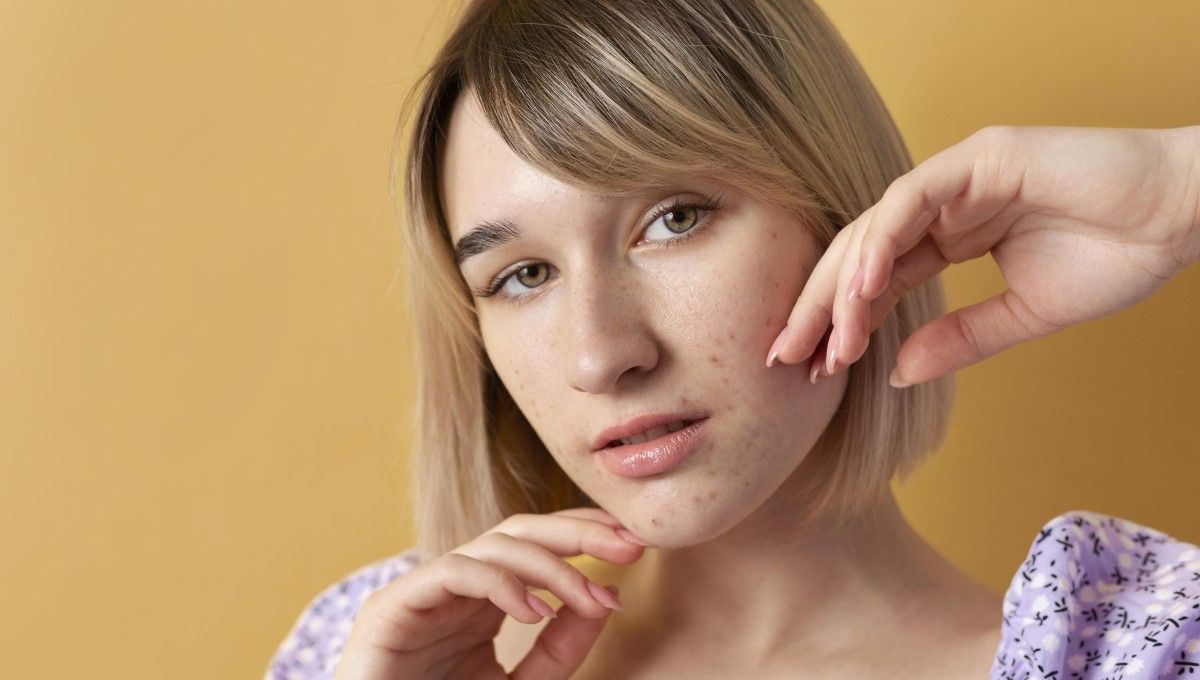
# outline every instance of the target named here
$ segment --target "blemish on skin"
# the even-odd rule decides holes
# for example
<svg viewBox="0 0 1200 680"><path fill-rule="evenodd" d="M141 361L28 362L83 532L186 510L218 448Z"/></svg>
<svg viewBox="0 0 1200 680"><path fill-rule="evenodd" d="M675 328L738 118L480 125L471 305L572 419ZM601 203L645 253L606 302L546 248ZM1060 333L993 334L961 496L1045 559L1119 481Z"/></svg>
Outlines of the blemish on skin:
<svg viewBox="0 0 1200 680"><path fill-rule="evenodd" d="M656 518L651 517L651 524L654 526L658 526L659 522L657 518Z"/></svg>
<svg viewBox="0 0 1200 680"><path fill-rule="evenodd" d="M709 362L716 365L720 365L720 360L718 356L716 355L709 355L708 360L709 358Z"/></svg>
<svg viewBox="0 0 1200 680"><path fill-rule="evenodd" d="M717 490L713 490L709 492L708 497L709 500L714 500L717 496Z"/></svg>
<svg viewBox="0 0 1200 680"><path fill-rule="evenodd" d="M692 499L694 505L698 505L702 503L702 498L699 496L694 496Z"/></svg>

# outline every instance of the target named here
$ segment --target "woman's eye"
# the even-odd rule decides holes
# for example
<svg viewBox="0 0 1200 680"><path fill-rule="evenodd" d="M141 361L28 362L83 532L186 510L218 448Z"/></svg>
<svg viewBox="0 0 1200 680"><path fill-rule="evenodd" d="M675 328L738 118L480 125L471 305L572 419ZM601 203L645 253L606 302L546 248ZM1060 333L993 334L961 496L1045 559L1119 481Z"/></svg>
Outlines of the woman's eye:
<svg viewBox="0 0 1200 680"><path fill-rule="evenodd" d="M660 225L666 230L664 238L651 241L661 241L664 246L681 242L697 231L697 225L708 221L703 216L713 212L722 205L718 199L699 203L674 203L656 216L643 233L647 235ZM498 293L503 293L501 300L519 303L537 294L533 290L542 286L549 277L550 264L542 262L537 262L525 265L495 280L487 290L475 292L481 297L490 297Z"/></svg>
<svg viewBox="0 0 1200 680"><path fill-rule="evenodd" d="M541 285L548 277L549 264L545 263L533 263L524 266L508 275L497 290L504 293L505 297L516 298L526 294L518 291L522 288L526 290L536 288ZM509 284L515 281L520 287L514 290L508 290Z"/></svg>
<svg viewBox="0 0 1200 680"><path fill-rule="evenodd" d="M692 229L698 221L700 208L693 205L679 205L671 208L652 222L646 230L647 235L658 225L662 224L667 231L666 237L677 236Z"/></svg>

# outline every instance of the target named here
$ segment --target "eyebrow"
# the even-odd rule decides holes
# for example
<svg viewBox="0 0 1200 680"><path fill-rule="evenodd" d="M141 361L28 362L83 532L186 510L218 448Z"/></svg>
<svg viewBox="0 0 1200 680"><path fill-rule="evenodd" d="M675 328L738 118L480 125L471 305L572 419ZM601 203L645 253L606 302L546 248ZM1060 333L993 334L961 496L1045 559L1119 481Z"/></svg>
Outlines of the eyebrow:
<svg viewBox="0 0 1200 680"><path fill-rule="evenodd" d="M457 267L467 259L508 242L518 239L521 233L520 228L514 223L508 220L498 220L481 223L457 241L454 247L454 260Z"/></svg>

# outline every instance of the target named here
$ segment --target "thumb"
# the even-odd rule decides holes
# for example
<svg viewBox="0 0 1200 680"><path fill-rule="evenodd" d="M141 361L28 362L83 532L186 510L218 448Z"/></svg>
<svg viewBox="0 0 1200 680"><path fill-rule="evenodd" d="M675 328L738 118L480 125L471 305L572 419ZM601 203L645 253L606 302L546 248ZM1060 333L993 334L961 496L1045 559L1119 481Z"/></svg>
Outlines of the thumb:
<svg viewBox="0 0 1200 680"><path fill-rule="evenodd" d="M557 611L557 616L548 623L535 641L530 651L513 670L509 677L514 680L567 679L579 669L610 616L594 619L582 617L570 607L564 606ZM614 585L607 585L607 589L617 596L618 588Z"/></svg>
<svg viewBox="0 0 1200 680"><path fill-rule="evenodd" d="M923 325L911 334L901 345L890 381L893 386L902 387L927 381L952 373L961 368L978 362L1016 344L1052 333L1059 328L1039 320L1010 288L1009 289L981 302L961 308Z"/></svg>

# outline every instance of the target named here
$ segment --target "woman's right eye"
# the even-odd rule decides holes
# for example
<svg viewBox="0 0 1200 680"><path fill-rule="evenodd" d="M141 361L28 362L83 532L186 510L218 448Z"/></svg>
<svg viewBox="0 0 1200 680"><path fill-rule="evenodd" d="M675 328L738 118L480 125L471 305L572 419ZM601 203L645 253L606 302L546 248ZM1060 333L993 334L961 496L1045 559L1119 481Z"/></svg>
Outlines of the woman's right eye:
<svg viewBox="0 0 1200 680"><path fill-rule="evenodd" d="M535 263L525 265L500 279L492 288L493 293L515 281L527 290L537 288L548 278L548 274L542 276L537 272L548 272L549 267L548 263ZM505 297L510 299L524 297L527 293L514 293L506 290Z"/></svg>
<svg viewBox="0 0 1200 680"><path fill-rule="evenodd" d="M547 262L526 264L506 274L498 275L485 289L473 291L478 297L492 297L503 291L504 295L500 299L515 303L522 302L526 298L531 297L535 293L523 293L505 289L509 283L516 281L527 290L539 287L549 278L548 274L541 276L538 272L547 272L550 266Z"/></svg>

